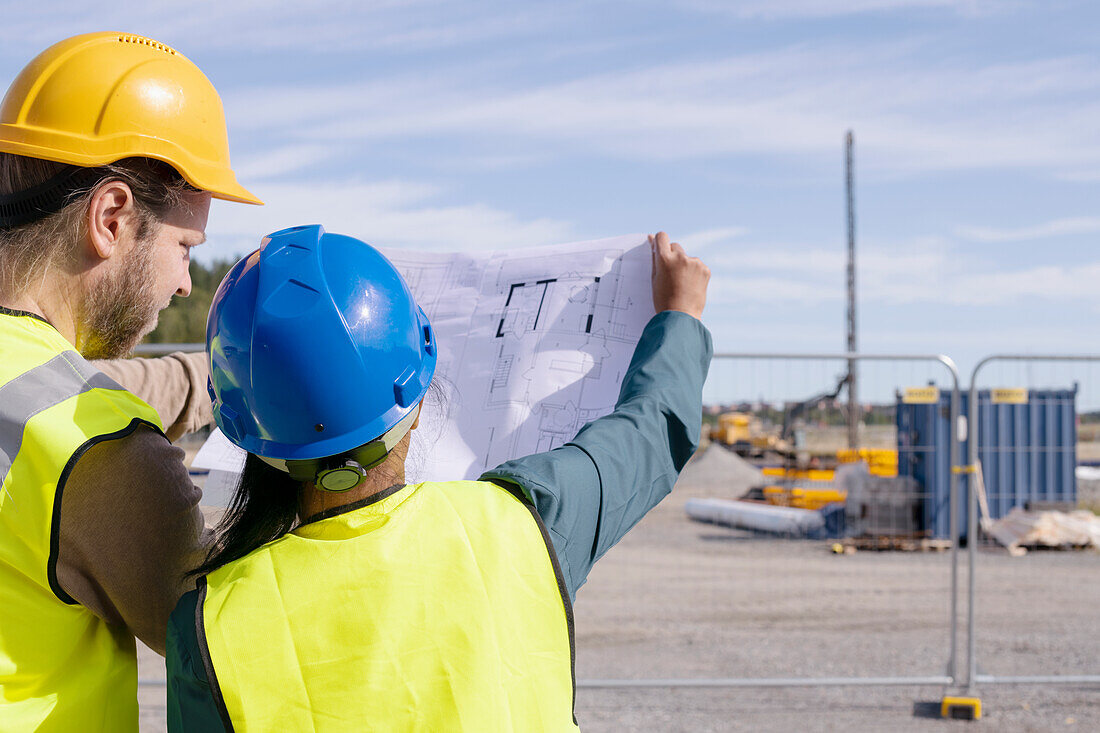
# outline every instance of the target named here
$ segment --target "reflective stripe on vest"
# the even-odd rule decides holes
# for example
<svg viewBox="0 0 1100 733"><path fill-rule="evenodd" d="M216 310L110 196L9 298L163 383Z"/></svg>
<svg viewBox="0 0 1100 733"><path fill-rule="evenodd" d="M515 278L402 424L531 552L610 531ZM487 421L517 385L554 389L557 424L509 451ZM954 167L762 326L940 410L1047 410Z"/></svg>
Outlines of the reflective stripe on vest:
<svg viewBox="0 0 1100 733"><path fill-rule="evenodd" d="M60 587L56 575L61 497L66 479L77 459L95 443L125 434L143 423L160 430L159 418L150 407L81 358L59 333L41 319L0 309L0 731L113 731L137 730L136 661L133 636L124 629L111 627L75 601Z"/></svg>
<svg viewBox="0 0 1100 733"><path fill-rule="evenodd" d="M84 360L74 350L59 354L40 366L35 367L13 379L0 387L0 483L5 478L19 450L27 422L36 415L45 410L91 389L123 390L121 386Z"/></svg>
<svg viewBox="0 0 1100 733"><path fill-rule="evenodd" d="M347 508L352 510L312 522L209 575L200 586L197 628L210 682L227 728L238 731L293 730L344 731L575 731L572 611L548 536L530 505L496 485L483 482L434 482L395 488Z"/></svg>

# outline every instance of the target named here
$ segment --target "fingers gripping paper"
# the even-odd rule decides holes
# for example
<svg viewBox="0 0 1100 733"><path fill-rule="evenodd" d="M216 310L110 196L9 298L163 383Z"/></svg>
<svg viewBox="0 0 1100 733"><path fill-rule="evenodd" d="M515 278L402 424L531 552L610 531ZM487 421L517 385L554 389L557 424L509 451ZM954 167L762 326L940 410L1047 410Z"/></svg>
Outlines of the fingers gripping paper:
<svg viewBox="0 0 1100 733"><path fill-rule="evenodd" d="M553 449L569 441L585 423L611 412L640 333L654 312L651 289L652 255L644 234L545 247L472 254L381 250L401 272L435 328L439 351L435 383L425 401L406 466L408 481L470 479L510 458ZM214 435L195 459L195 467L240 472L240 458L223 437Z"/></svg>

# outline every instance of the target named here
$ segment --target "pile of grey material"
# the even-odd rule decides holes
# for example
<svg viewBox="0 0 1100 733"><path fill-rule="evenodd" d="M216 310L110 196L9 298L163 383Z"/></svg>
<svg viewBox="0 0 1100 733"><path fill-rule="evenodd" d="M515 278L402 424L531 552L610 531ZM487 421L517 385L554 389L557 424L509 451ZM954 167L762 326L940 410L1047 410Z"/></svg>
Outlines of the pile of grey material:
<svg viewBox="0 0 1100 733"><path fill-rule="evenodd" d="M677 488L688 488L694 496L738 498L748 493L750 489L764 485L765 481L763 474L760 470L733 452L716 443L712 443L692 457L682 471L676 484Z"/></svg>
<svg viewBox="0 0 1100 733"><path fill-rule="evenodd" d="M692 520L787 537L807 537L819 535L823 530L825 522L820 512L790 507L775 506L758 502L740 501L752 489L767 484L763 472L735 453L717 444L713 443L693 457L683 469L676 487L690 490L692 497L685 504L685 511Z"/></svg>

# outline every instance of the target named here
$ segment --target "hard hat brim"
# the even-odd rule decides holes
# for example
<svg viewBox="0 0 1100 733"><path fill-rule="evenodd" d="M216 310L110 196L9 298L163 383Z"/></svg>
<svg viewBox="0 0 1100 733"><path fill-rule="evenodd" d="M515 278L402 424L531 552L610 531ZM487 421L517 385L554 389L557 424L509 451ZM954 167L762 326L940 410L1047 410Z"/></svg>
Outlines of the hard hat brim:
<svg viewBox="0 0 1100 733"><path fill-rule="evenodd" d="M215 198L226 201L256 205L264 205L264 202L258 198L242 186L235 182L232 186L226 187L226 189L217 191L201 186L195 186L201 189L209 192ZM197 185L193 182L187 181L193 185Z"/></svg>
<svg viewBox="0 0 1100 733"><path fill-rule="evenodd" d="M91 167L110 164L127 157L143 157L159 160L172 166L191 186L210 193L214 198L229 201L263 206L263 201L239 184L231 171L212 167L208 170L202 170L203 166L193 161L188 166L176 157L146 150L130 155L120 156L116 153L80 153L21 141L25 129L18 125L0 124L0 152L86 167Z"/></svg>

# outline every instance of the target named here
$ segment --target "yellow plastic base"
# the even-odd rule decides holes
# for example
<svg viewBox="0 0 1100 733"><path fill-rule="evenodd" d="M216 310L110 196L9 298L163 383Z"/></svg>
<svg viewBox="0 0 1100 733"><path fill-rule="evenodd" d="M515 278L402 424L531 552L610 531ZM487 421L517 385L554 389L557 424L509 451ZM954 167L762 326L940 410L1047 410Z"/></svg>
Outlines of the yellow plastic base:
<svg viewBox="0 0 1100 733"><path fill-rule="evenodd" d="M973 720L979 720L982 715L982 706L979 698L971 697L943 697L941 705L941 717L946 718Z"/></svg>

